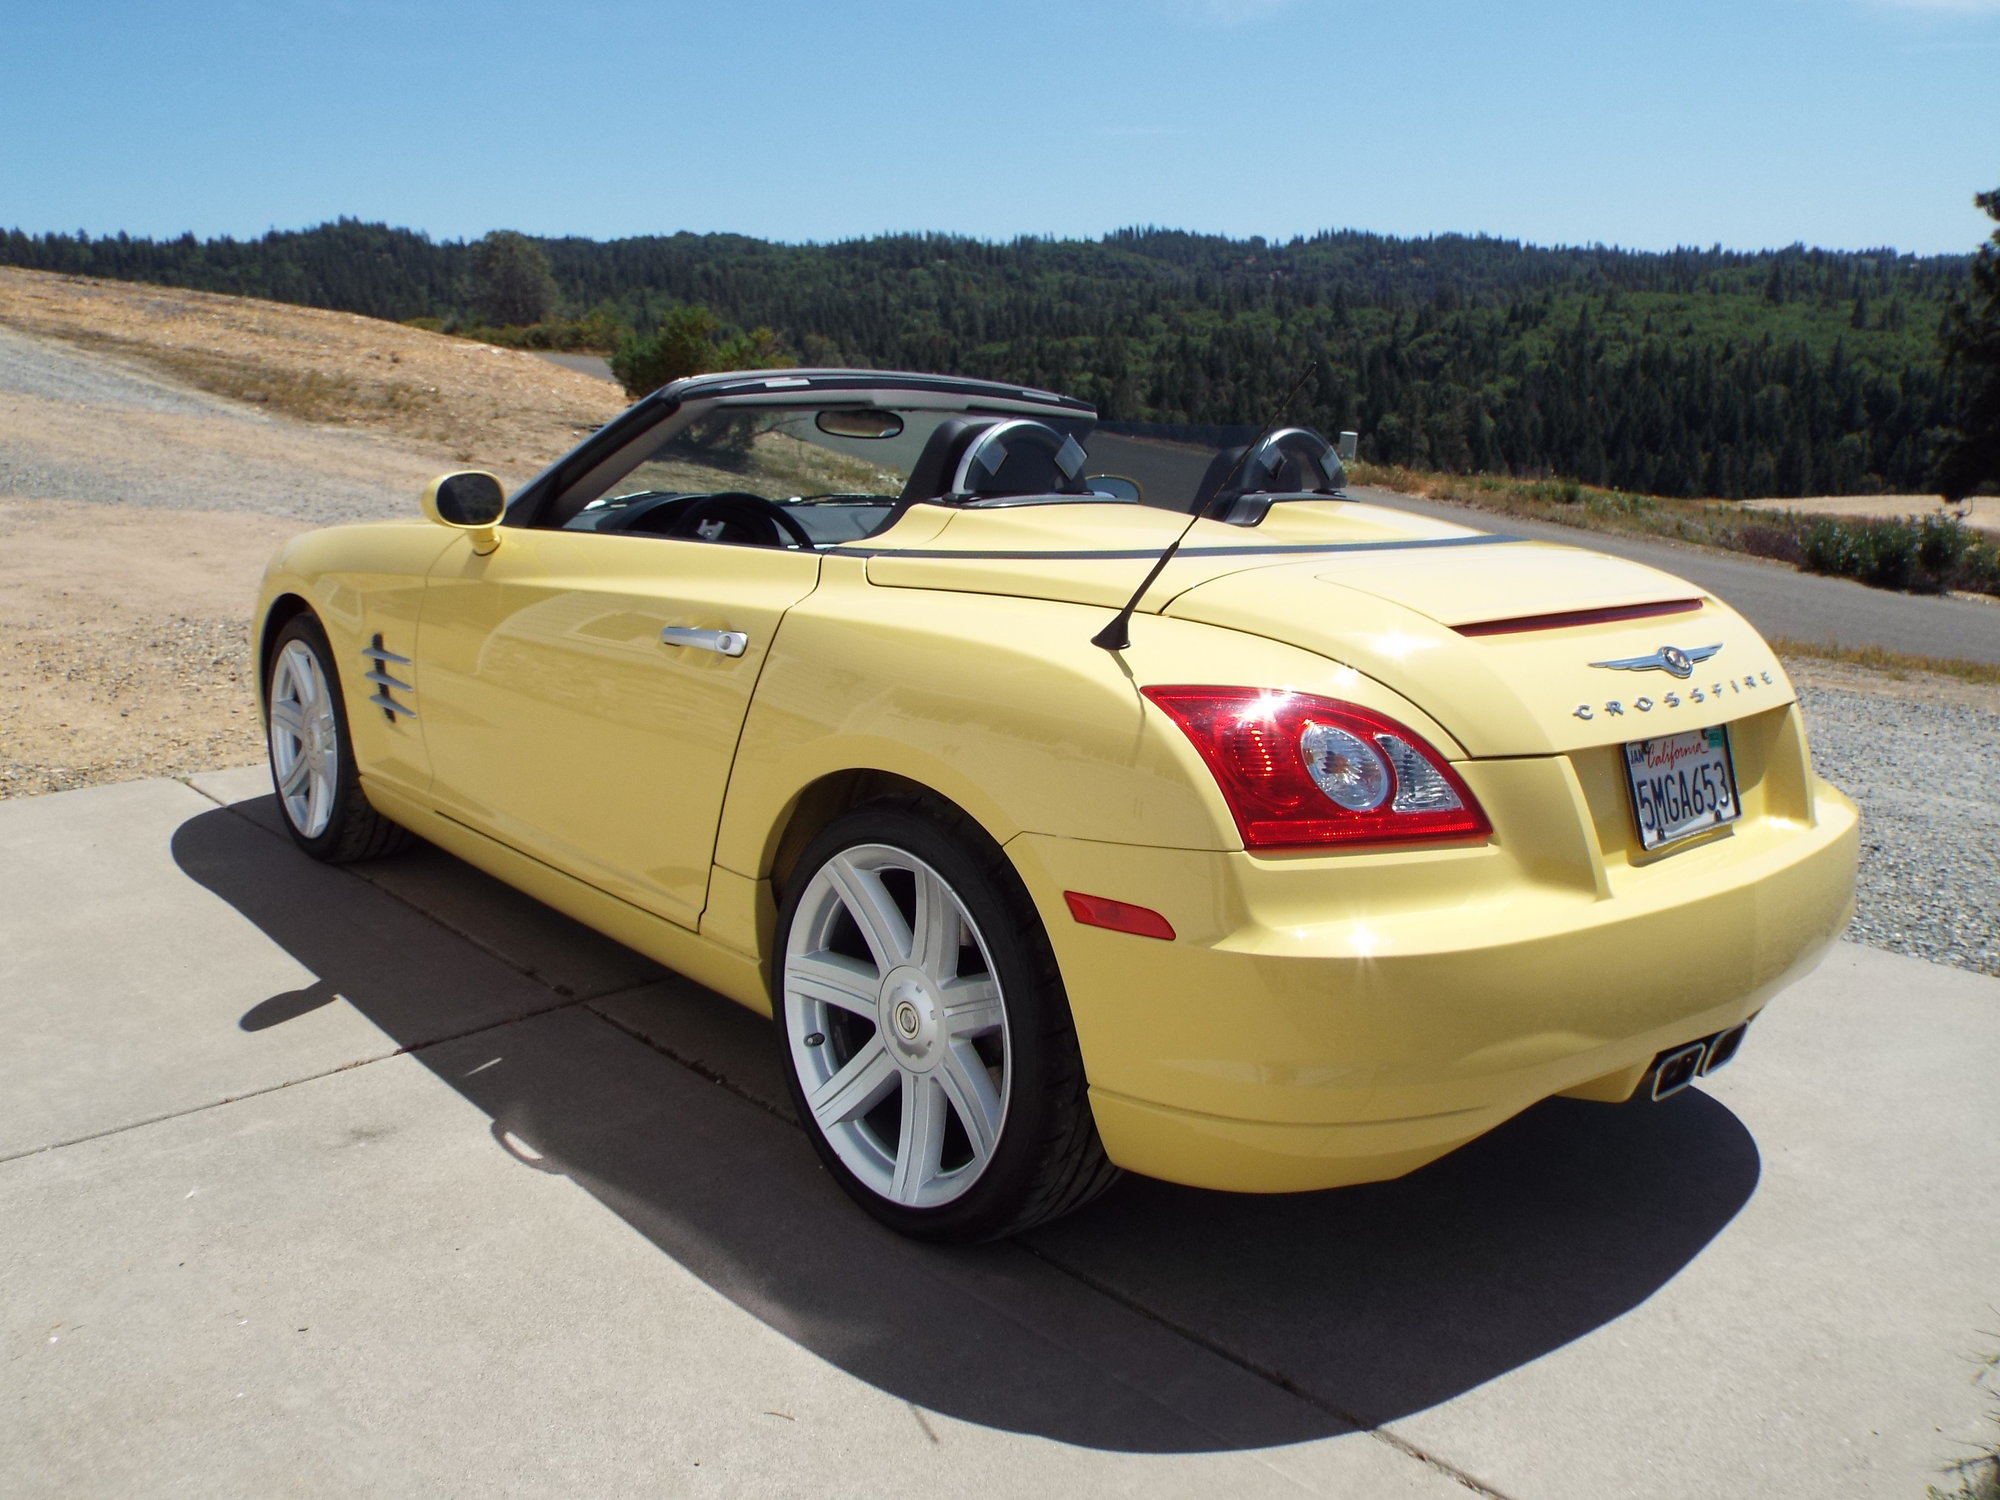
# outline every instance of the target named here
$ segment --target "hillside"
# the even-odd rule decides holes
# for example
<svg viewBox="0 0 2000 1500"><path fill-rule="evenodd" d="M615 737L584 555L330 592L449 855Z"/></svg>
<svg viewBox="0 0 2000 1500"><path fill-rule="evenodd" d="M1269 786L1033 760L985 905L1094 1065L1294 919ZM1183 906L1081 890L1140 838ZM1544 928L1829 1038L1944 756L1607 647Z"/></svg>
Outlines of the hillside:
<svg viewBox="0 0 2000 1500"><path fill-rule="evenodd" d="M616 388L534 358L345 314L195 292L0 270L0 799L254 760L262 752L248 672L248 616L264 561L281 540L315 524L415 514L422 485L437 473L477 460L516 480L530 476L622 405Z"/></svg>
<svg viewBox="0 0 2000 1500"><path fill-rule="evenodd" d="M555 316L648 331L673 304L700 301L737 328L768 327L804 361L945 370L1054 387L1094 401L1112 419L1199 423L1256 422L1313 358L1323 362L1297 416L1328 429L1355 428L1373 460L1419 468L1563 477L1656 495L1726 497L1921 491L1929 474L1929 433L1947 418L1934 337L1939 315L1970 257L1910 257L1891 252L1553 249L1458 235L1415 240L1337 231L1280 243L1131 229L1093 241L1020 240L1001 245L944 236L902 235L823 245L785 245L728 235L542 240L558 294ZM474 245L344 220L249 241L0 234L0 263L240 293L390 318L474 322Z"/></svg>
<svg viewBox="0 0 2000 1500"><path fill-rule="evenodd" d="M0 268L0 327L75 344L141 364L215 394L308 422L375 434L417 446L420 472L455 463L492 468L511 482L525 479L623 406L614 387L524 353L469 342L353 314L180 289Z"/></svg>

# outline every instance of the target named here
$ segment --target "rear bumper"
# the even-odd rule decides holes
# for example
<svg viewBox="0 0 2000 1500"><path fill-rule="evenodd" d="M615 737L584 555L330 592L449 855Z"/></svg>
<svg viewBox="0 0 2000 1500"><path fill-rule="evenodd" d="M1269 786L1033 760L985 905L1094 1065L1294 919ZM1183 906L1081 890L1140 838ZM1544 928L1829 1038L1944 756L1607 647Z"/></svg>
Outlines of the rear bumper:
<svg viewBox="0 0 2000 1500"><path fill-rule="evenodd" d="M1728 835L1610 879L1577 880L1530 837L1509 839L1504 822L1488 848L1265 859L1244 854L1145 849L1025 834L1008 845L1049 929L1071 998L1100 1133L1113 1162L1164 1180L1239 1191L1295 1191L1394 1177L1436 1158L1550 1094L1624 1098L1658 1052L1739 1024L1819 959L1850 916L1858 842L1854 806L1825 782L1810 785L1807 818L1749 817ZM1164 912L1180 935L1171 943L1080 926L1068 915L1063 890L1109 896Z"/></svg>

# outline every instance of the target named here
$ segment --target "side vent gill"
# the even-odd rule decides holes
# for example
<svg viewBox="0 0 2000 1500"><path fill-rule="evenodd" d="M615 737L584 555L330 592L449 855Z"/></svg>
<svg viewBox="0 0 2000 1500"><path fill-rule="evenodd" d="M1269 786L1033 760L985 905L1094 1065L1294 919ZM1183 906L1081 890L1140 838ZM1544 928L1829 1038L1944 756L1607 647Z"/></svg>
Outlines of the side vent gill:
<svg viewBox="0 0 2000 1500"><path fill-rule="evenodd" d="M391 665L406 666L411 665L411 659L385 650L382 633L377 632L372 638L371 644L360 653L372 664L364 675L366 680L376 685L376 690L367 701L372 705L381 708L389 722L394 723L399 715L411 719L417 718L416 711L390 696L391 689L413 697L415 690L411 685L389 674L386 668Z"/></svg>

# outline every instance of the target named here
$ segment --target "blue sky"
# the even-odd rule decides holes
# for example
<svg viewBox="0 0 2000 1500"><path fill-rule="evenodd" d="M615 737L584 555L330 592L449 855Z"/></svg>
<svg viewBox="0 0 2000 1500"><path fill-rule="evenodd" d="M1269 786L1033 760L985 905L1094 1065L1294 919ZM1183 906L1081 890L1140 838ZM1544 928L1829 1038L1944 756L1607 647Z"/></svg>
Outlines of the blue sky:
<svg viewBox="0 0 2000 1500"><path fill-rule="evenodd" d="M243 235L350 214L456 238L498 227L601 237L691 229L806 241L923 228L1001 239L1024 233L1092 236L1136 222L1272 238L1334 226L1407 234L1478 231L1543 243L1784 245L1969 252L1992 226L1969 203L1974 190L2000 186L2000 0L1514 0L987 0L987 4L775 0L531 3L520 0L12 0L0 39L0 227Z"/></svg>

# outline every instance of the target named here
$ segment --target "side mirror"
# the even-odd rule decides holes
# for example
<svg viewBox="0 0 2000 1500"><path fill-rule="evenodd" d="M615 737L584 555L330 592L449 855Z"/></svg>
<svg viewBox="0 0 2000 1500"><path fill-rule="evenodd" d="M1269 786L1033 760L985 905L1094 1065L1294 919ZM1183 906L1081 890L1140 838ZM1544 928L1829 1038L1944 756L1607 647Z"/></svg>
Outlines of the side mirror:
<svg viewBox="0 0 2000 1500"><path fill-rule="evenodd" d="M482 555L490 553L500 545L497 527L505 508L505 491L498 477L484 471L461 471L444 475L431 483L422 496L421 504L424 515L432 521L454 529L471 532L474 551Z"/></svg>
<svg viewBox="0 0 2000 1500"><path fill-rule="evenodd" d="M1091 493L1102 498L1139 503L1143 503L1143 491L1138 482L1125 476L1105 474L1089 476L1086 482Z"/></svg>
<svg viewBox="0 0 2000 1500"><path fill-rule="evenodd" d="M1354 431L1341 431L1336 451L1342 463L1351 463L1356 460L1358 448L1358 433Z"/></svg>

